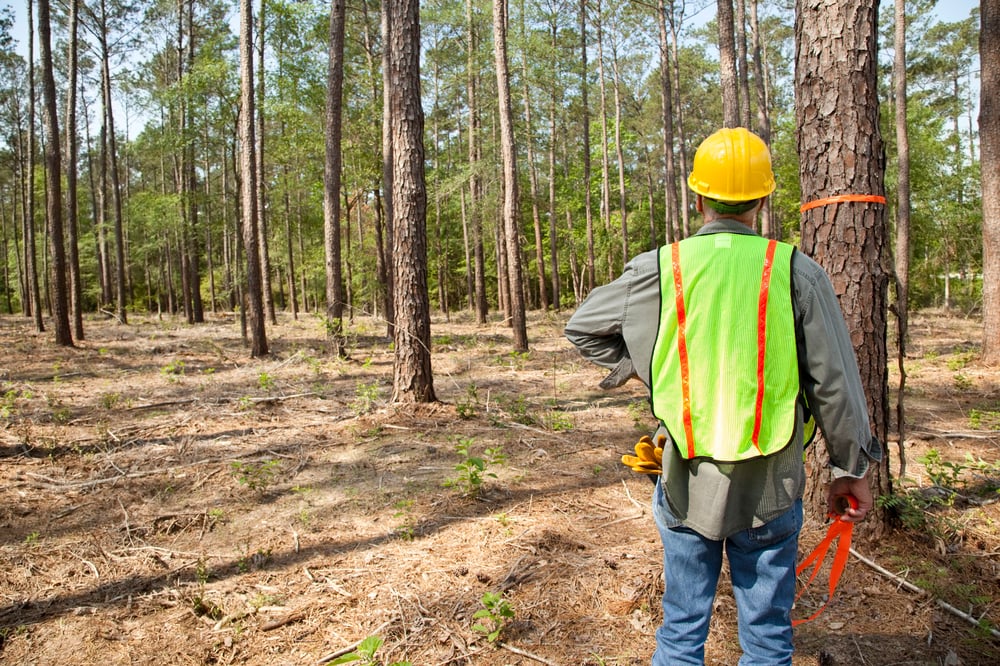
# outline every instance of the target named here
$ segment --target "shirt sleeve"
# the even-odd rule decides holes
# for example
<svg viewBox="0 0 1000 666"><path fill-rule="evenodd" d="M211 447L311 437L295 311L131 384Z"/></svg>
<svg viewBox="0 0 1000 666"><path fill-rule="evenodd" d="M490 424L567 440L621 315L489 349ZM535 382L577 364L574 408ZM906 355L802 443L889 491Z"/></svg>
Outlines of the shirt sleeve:
<svg viewBox="0 0 1000 666"><path fill-rule="evenodd" d="M824 437L835 477L847 476L859 478L865 475L871 462L881 461L882 451L879 442L871 433L867 403L851 339L838 301L827 274L812 259L807 259L805 268L813 270L795 269L795 296L802 329L797 332L802 385L809 407Z"/></svg>
<svg viewBox="0 0 1000 666"><path fill-rule="evenodd" d="M626 266L626 271L616 280L606 285L595 288L577 309L568 322L564 331L566 337L587 361L612 370L621 370L620 364L625 363L632 365L625 339L622 332L625 315L625 305L631 279L630 272Z"/></svg>

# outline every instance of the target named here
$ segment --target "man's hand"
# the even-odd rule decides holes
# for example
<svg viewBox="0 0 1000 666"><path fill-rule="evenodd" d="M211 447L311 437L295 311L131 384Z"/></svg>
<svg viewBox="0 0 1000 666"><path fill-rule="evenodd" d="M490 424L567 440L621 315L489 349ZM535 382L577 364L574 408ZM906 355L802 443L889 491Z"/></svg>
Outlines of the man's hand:
<svg viewBox="0 0 1000 666"><path fill-rule="evenodd" d="M856 523L864 519L873 506L873 499L868 480L864 478L841 477L834 480L830 485L828 491L828 509L831 514L839 515L841 521ZM857 501L857 508L853 507L844 499L848 495L853 496Z"/></svg>

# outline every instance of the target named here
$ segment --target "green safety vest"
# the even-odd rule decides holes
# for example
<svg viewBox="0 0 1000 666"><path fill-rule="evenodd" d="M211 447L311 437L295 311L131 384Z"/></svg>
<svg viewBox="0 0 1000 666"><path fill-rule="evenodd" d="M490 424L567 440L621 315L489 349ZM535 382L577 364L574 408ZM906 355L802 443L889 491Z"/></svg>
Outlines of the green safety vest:
<svg viewBox="0 0 1000 666"><path fill-rule="evenodd" d="M791 281L793 246L753 235L721 233L695 236L659 249L661 315L651 360L651 404L654 415L664 424L684 459L707 457L719 462L738 462L784 450L794 436L800 390Z"/></svg>

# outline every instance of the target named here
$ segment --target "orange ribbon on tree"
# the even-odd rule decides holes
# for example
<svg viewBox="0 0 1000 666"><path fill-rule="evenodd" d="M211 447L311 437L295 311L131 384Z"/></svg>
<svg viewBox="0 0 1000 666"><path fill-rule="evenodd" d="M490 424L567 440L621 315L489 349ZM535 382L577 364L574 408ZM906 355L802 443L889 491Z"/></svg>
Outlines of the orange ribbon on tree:
<svg viewBox="0 0 1000 666"><path fill-rule="evenodd" d="M803 204L800 208L800 212L803 213L811 209L827 205L849 202L860 202L886 204L886 197L879 195L843 194L815 200Z"/></svg>

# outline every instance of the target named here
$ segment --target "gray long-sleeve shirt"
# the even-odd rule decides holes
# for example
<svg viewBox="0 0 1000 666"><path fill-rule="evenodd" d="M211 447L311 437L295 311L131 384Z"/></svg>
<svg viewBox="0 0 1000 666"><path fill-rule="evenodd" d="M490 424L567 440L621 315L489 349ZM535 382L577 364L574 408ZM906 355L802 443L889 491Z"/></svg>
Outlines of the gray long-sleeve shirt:
<svg viewBox="0 0 1000 666"><path fill-rule="evenodd" d="M825 440L835 476L863 477L871 461L881 460L881 447L871 434L865 397L851 341L835 294L826 272L812 259L796 251L792 261L793 304L802 390ZM801 408L793 443L775 455L734 464L721 464L705 459L684 460L661 425L656 434L666 435L662 484L671 511L682 523L709 538L720 539L738 531L763 524L785 512L803 494L804 484ZM571 317L564 333L586 360L613 370L619 379L633 374L649 388L650 362L660 315L659 268L656 250L635 256L617 280L594 290ZM725 233L754 234L752 230L735 220L721 219L705 225L698 234Z"/></svg>

